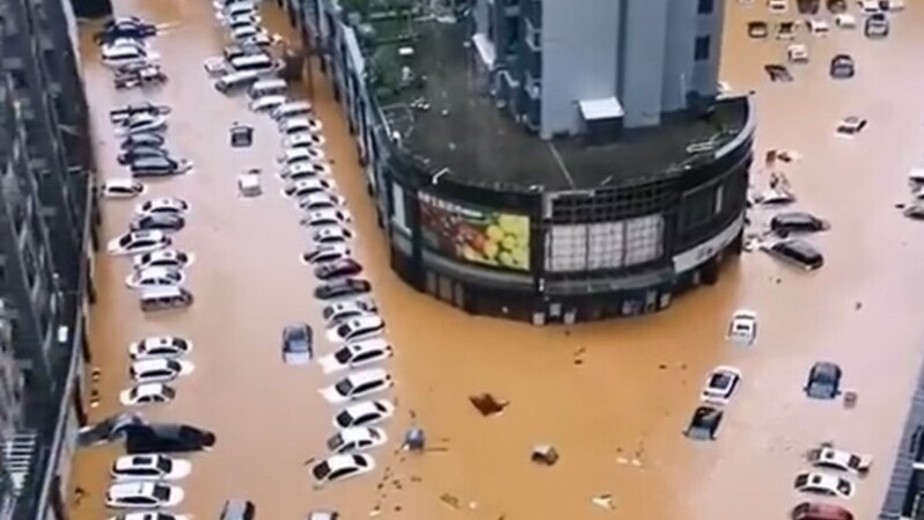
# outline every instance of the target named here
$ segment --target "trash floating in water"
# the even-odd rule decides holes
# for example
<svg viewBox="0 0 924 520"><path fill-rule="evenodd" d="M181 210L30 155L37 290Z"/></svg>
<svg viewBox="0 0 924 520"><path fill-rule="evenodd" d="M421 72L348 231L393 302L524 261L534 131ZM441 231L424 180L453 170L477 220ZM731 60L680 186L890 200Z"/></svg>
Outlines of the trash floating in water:
<svg viewBox="0 0 924 520"><path fill-rule="evenodd" d="M843 402L845 408L853 408L857 405L858 396L857 392L853 391L848 391L844 393Z"/></svg>
<svg viewBox="0 0 924 520"><path fill-rule="evenodd" d="M403 446L406 450L419 452L424 450L425 446L425 435L423 429L418 427L414 427L407 431L405 437L405 441Z"/></svg>
<svg viewBox="0 0 924 520"><path fill-rule="evenodd" d="M453 495L448 493L444 493L439 497L441 501L453 508L458 509L461 503L459 498Z"/></svg>
<svg viewBox="0 0 924 520"><path fill-rule="evenodd" d="M496 397L489 393L484 393L468 397L473 406L484 416L492 416L501 414L509 404L509 401L503 400L505 401L498 400Z"/></svg>
<svg viewBox="0 0 924 520"><path fill-rule="evenodd" d="M615 510L615 506L613 502L613 496L610 494L603 494L595 496L591 500L591 502L599 507L610 510Z"/></svg>
<svg viewBox="0 0 924 520"><path fill-rule="evenodd" d="M555 448L550 445L544 444L534 446L531 456L531 461L543 465L550 466L555 464L559 458L559 454Z"/></svg>

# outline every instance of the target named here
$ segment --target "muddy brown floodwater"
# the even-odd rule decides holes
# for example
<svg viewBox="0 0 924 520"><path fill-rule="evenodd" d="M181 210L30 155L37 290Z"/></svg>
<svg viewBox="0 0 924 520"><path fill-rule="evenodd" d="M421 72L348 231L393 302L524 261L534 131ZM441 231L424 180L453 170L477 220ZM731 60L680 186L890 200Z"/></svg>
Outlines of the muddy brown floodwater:
<svg viewBox="0 0 924 520"><path fill-rule="evenodd" d="M247 113L244 100L223 98L212 89L201 60L220 51L224 39L207 1L125 0L117 11L179 26L154 41L172 81L152 98L173 105L168 140L171 149L196 163L193 175L152 183L148 196L180 195L193 205L188 228L177 235L178 246L197 255L187 283L198 299L193 309L166 317L144 318L124 282L129 260L99 256L95 271L101 298L91 319L94 364L101 367L101 404L90 413L95 421L118 411L117 392L127 385L127 343L151 334L180 334L195 341L195 372L178 382L175 402L144 411L149 418L190 422L217 432L216 450L194 456L193 474L182 483L188 497L177 511L214 519L226 497L247 497L256 502L260 519L302 519L311 508L336 508L348 519L363 519L379 504L382 518L511 520L606 517L612 514L591 503L592 496L610 492L618 517L650 520L781 519L800 498L791 488L794 475L805 467L802 453L818 441L833 440L843 448L875 455L876 465L847 504L861 518L872 518L881 502L924 343L919 307L924 251L920 223L905 220L892 205L907 199L906 172L922 160L919 141L924 131L924 81L919 54L924 45L924 9L916 2L895 18L890 38L868 41L860 31L833 30L827 39L798 35L810 47L811 64L793 67L794 83L770 84L761 67L784 60L786 43L750 41L743 32L747 19L770 19L762 5L746 8L729 1L722 77L738 91L756 90L760 118L758 152L774 147L799 151L803 159L785 167L802 207L830 219L833 229L812 239L826 254L826 267L812 274L793 271L756 252L724 271L720 284L681 297L670 311L647 318L570 327L541 328L466 315L405 287L388 269L386 242L377 227L344 119L319 73L315 94L337 180L357 221L359 256L366 265L398 355L392 361L400 417L386 427L392 439L400 439L413 411L437 450L406 458L392 454L397 441L378 451L378 472L314 492L304 461L322 454L332 410L315 391L325 382L317 370L283 366L279 360L279 334L285 323L303 319L320 328L319 306L311 298L314 281L298 257L307 241L295 208L278 193L279 181L268 173L262 198L238 198L235 175L251 166L269 170L280 146L267 119ZM741 368L745 381L729 407L716 442L697 444L681 436L708 370L721 363ZM106 117L111 106L143 98L140 93L115 93L86 32L83 39L84 71L93 109L101 177L124 175L114 158L117 145ZM90 493L74 511L73 519L98 520L107 516L101 501L116 447L83 451L77 459L75 480ZM836 402L810 402L800 391L808 370L815 360L832 360L844 367L846 387L860 393L857 407L849 411ZM740 306L760 314L761 335L755 348L732 347L722 339L729 314ZM104 202L104 235L108 239L125 230L133 202ZM485 419L469 403L466 396L487 390L511 402L505 414ZM856 57L858 76L838 83L827 78L827 60L840 51ZM229 149L227 129L235 120L256 125L254 148ZM849 114L869 118L869 127L852 141L834 136L836 121ZM542 468L528 461L532 445L552 443L562 455L556 466ZM277 8L266 8L269 26L290 35ZM752 181L766 184L766 173L756 166ZM392 476L384 486L376 486L387 466ZM439 498L446 494L458 498L458 508Z"/></svg>

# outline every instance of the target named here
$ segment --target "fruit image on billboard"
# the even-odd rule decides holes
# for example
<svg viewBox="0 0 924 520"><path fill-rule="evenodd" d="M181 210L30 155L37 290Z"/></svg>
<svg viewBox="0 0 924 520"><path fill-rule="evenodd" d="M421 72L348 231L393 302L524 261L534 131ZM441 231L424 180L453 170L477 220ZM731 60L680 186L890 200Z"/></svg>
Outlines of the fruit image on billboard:
<svg viewBox="0 0 924 520"><path fill-rule="evenodd" d="M529 250L530 235L529 216L501 212L470 204L461 205L420 192L421 224L425 244L456 258L480 264L521 271L529 271Z"/></svg>

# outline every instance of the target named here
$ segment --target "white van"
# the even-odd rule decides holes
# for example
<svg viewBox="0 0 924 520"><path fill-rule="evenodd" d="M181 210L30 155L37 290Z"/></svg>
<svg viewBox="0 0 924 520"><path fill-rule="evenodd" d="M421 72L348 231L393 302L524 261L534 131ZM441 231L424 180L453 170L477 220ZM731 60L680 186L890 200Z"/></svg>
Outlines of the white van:
<svg viewBox="0 0 924 520"><path fill-rule="evenodd" d="M310 115L313 109L311 103L304 101L293 101L282 105L273 111L271 115L276 121L280 122L283 120L295 117L305 117Z"/></svg>
<svg viewBox="0 0 924 520"><path fill-rule="evenodd" d="M181 286L175 286L171 287L162 287L147 289L143 290L140 299L140 307L143 312L150 312L164 310L185 308L191 306L194 300L193 294Z"/></svg>
<svg viewBox="0 0 924 520"><path fill-rule="evenodd" d="M263 79L258 81L252 85L248 93L249 97L253 100L269 96L285 95L287 91L287 84L285 80L274 78L269 79Z"/></svg>
<svg viewBox="0 0 924 520"><path fill-rule="evenodd" d="M259 79L259 73L252 71L238 71L227 74L219 78L215 83L214 88L222 93L227 94L235 90L245 88L255 82Z"/></svg>
<svg viewBox="0 0 924 520"><path fill-rule="evenodd" d="M250 54L233 57L229 61L232 68L237 71L271 72L277 68L277 64L269 54L263 53L257 54Z"/></svg>
<svg viewBox="0 0 924 520"><path fill-rule="evenodd" d="M238 176L238 187L240 195L244 197L256 197L262 194L262 189L259 174L246 173Z"/></svg>

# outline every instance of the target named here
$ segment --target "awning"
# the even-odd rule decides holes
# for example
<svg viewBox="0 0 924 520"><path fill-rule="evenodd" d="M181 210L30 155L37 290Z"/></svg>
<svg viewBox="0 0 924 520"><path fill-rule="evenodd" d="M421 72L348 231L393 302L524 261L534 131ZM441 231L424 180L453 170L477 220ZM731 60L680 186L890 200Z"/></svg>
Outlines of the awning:
<svg viewBox="0 0 924 520"><path fill-rule="evenodd" d="M616 97L610 97L601 99L585 100L579 101L579 106L582 118L586 121L599 121L619 118L624 116L624 111L622 105Z"/></svg>

